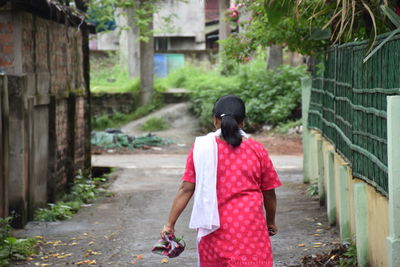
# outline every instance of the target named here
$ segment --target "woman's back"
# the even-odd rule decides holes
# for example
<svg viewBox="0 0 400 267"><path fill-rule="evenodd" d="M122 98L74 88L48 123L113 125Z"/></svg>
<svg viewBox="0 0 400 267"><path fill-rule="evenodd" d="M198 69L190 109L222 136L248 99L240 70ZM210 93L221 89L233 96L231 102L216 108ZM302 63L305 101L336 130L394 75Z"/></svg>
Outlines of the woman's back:
<svg viewBox="0 0 400 267"><path fill-rule="evenodd" d="M212 234L203 237L199 245L200 256L202 267L213 266L241 266L245 265L258 266L272 266L272 253L264 211L262 190L269 190L281 185L271 161L262 145L252 139L248 139L242 142L239 147L235 148L217 137L218 153L217 186L217 195L220 220L220 228ZM195 183L195 174L192 157L192 153L189 153L185 175L181 178L186 181Z"/></svg>

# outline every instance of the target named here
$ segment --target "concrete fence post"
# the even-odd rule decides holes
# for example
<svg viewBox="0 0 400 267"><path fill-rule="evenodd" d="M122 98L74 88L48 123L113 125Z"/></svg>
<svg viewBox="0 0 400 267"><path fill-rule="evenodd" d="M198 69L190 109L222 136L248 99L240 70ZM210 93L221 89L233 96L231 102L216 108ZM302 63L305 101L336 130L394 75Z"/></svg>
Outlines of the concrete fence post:
<svg viewBox="0 0 400 267"><path fill-rule="evenodd" d="M340 167L339 165L339 170L340 187L339 185L340 193L340 197L339 201L340 205L339 222L340 226L340 236L342 240L348 240L348 242L351 238L350 231L350 225L349 196L349 192L348 177L347 166L343 165L341 165Z"/></svg>
<svg viewBox="0 0 400 267"><path fill-rule="evenodd" d="M321 206L324 205L325 201L325 197L324 180L324 169L323 150L323 143L322 139L318 139L317 142L317 151L318 171L318 187L319 203Z"/></svg>
<svg viewBox="0 0 400 267"><path fill-rule="evenodd" d="M334 157L334 152L332 151L328 151L327 156L327 208L327 212L328 220L330 225L334 225L336 222L336 199L335 178Z"/></svg>
<svg viewBox="0 0 400 267"><path fill-rule="evenodd" d="M303 150L303 183L309 183L310 179L310 142L310 133L308 127L308 113L310 104L311 88L311 79L309 77L301 79L302 89L302 128Z"/></svg>
<svg viewBox="0 0 400 267"><path fill-rule="evenodd" d="M357 262L359 267L364 267L368 266L368 210L366 190L367 186L365 183L355 183L354 186L354 197L355 219L356 236L357 258Z"/></svg>
<svg viewBox="0 0 400 267"><path fill-rule="evenodd" d="M388 143L387 141L388 149L388 179L389 207L389 236L387 237L388 247L388 267L396 267L400 266L400 191L400 144L399 140L400 134L400 96L389 96L387 99L387 126L388 130L387 133Z"/></svg>

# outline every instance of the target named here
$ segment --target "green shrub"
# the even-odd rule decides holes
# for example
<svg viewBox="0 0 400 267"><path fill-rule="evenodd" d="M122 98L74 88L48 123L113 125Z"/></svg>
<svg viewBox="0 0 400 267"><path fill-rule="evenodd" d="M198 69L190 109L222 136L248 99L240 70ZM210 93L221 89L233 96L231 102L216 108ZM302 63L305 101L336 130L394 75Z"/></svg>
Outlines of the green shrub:
<svg viewBox="0 0 400 267"><path fill-rule="evenodd" d="M233 94L241 97L246 104L247 112L247 121L248 129L256 129L266 123L276 125L291 120L293 111L298 108L301 102L301 95L300 80L307 75L304 66L294 67L283 65L275 71L266 69L265 58L261 56L249 63L239 67L238 74L231 76L224 76L220 75L215 71L204 72L204 70L199 70L197 75L193 73L193 68L189 71L182 69L173 75L178 75L184 87L192 91L191 100L193 104L193 109L200 119L203 125L211 125L211 113L213 105L218 97L228 94Z"/></svg>
<svg viewBox="0 0 400 267"><path fill-rule="evenodd" d="M37 221L51 221L64 220L72 218L73 212L71 207L62 202L58 202L54 204L52 203L48 203L49 208L40 208L35 211L34 218Z"/></svg>
<svg viewBox="0 0 400 267"><path fill-rule="evenodd" d="M355 244L351 244L347 249L347 251L342 255L345 257L340 258L340 261L339 266L342 267L346 267L357 266L357 249Z"/></svg>
<svg viewBox="0 0 400 267"><path fill-rule="evenodd" d="M49 203L47 208L40 208L35 211L34 218L37 221L53 221L70 219L74 213L78 212L82 204L92 203L100 194L98 187L100 187L107 181L107 177L93 178L83 176L80 172L76 177L72 186L69 194L64 195L62 200L55 203Z"/></svg>
<svg viewBox="0 0 400 267"><path fill-rule="evenodd" d="M151 118L150 118L141 125L141 130L150 132L161 131L169 128L168 124L167 123L163 118L153 117Z"/></svg>
<svg viewBox="0 0 400 267"><path fill-rule="evenodd" d="M9 265L11 261L20 260L25 260L29 256L34 255L37 241L35 238L22 239L18 239L14 237L10 233L12 229L10 225L11 217L5 218L0 218L0 266L5 266Z"/></svg>

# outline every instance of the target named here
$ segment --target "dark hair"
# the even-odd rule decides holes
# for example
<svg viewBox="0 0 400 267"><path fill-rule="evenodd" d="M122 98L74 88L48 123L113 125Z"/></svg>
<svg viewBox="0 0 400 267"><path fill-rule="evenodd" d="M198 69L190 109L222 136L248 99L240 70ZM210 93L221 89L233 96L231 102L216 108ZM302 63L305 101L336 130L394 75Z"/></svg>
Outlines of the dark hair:
<svg viewBox="0 0 400 267"><path fill-rule="evenodd" d="M245 117L245 105L243 101L239 97L232 95L226 95L221 97L215 102L213 110L213 115L219 119L221 119L221 130L222 136L228 143L234 147L238 147L242 141L242 137L239 130L239 124L242 123Z"/></svg>

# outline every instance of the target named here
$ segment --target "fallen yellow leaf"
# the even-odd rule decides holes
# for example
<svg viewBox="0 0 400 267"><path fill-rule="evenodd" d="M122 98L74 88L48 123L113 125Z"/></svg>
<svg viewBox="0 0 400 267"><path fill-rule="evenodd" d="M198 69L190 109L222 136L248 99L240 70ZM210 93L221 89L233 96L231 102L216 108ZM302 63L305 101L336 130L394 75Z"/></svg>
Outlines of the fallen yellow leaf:
<svg viewBox="0 0 400 267"><path fill-rule="evenodd" d="M70 246L76 246L77 244L77 242L74 242L70 243Z"/></svg>
<svg viewBox="0 0 400 267"><path fill-rule="evenodd" d="M168 259L167 258L163 258L161 261L161 263L168 263Z"/></svg>
<svg viewBox="0 0 400 267"><path fill-rule="evenodd" d="M58 259L63 259L71 256L74 254L68 253L70 254L65 254L57 256Z"/></svg>
<svg viewBox="0 0 400 267"><path fill-rule="evenodd" d="M43 239L45 237L41 236L35 236L36 239Z"/></svg>
<svg viewBox="0 0 400 267"><path fill-rule="evenodd" d="M76 264L79 265L87 264L88 265L93 265L97 264L96 260L92 260L88 259L86 260L77 262Z"/></svg>
<svg viewBox="0 0 400 267"><path fill-rule="evenodd" d="M96 242L92 241L91 241L87 244L90 245L92 245Z"/></svg>
<svg viewBox="0 0 400 267"><path fill-rule="evenodd" d="M305 247L305 244L299 244L296 246L301 247Z"/></svg>
<svg viewBox="0 0 400 267"><path fill-rule="evenodd" d="M88 249L87 252L89 255L101 255L102 253L101 252L97 252L90 249Z"/></svg>

